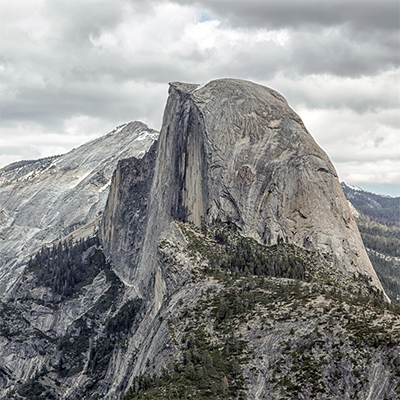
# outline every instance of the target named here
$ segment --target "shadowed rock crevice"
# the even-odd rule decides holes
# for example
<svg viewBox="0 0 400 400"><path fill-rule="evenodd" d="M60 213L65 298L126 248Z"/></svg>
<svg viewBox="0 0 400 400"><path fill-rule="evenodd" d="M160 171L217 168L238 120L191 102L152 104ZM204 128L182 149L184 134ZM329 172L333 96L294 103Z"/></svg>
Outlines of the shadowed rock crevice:
<svg viewBox="0 0 400 400"><path fill-rule="evenodd" d="M142 159L132 158L121 160L118 164L112 178L111 187L100 228L100 235L104 251L112 263L115 271L123 280L129 281L140 259L140 255L143 244L148 217L149 198L154 174L157 143L156 141Z"/></svg>

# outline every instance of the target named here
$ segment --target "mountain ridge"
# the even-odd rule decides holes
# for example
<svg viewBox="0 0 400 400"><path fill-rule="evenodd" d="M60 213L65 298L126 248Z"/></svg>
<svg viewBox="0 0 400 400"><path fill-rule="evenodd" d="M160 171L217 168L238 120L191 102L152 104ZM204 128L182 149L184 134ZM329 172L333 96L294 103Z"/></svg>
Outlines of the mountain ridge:
<svg viewBox="0 0 400 400"><path fill-rule="evenodd" d="M355 215L364 243L374 267L378 274L386 291L393 301L400 302L400 197L383 196L363 190L356 190L342 182L346 196L353 205L356 215Z"/></svg>
<svg viewBox="0 0 400 400"><path fill-rule="evenodd" d="M41 246L68 235L79 227L92 223L103 209L107 198L110 179L118 159L134 155L141 157L157 136L157 132L149 128L141 122L130 122L119 127L102 137L97 138L62 155L37 160L15 163L0 169L0 206L2 218L0 249L0 293L9 290L13 270L20 267L25 258Z"/></svg>
<svg viewBox="0 0 400 400"><path fill-rule="evenodd" d="M111 186L97 230L84 237L67 237L31 256L8 301L0 303L0 399L101 399L158 400L194 398L223 400L244 399L361 399L395 400L400 391L399 365L400 317L396 307L385 302L383 289L368 259L358 229L328 156L318 147L299 117L275 91L250 82L227 79L201 86L173 83L170 88L160 135L143 156L120 159L111 172Z"/></svg>

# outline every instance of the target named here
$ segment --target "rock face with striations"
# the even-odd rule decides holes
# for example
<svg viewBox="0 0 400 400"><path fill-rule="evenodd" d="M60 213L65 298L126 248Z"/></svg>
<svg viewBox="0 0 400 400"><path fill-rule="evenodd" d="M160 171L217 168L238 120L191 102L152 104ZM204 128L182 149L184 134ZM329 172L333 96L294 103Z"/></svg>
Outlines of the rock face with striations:
<svg viewBox="0 0 400 400"><path fill-rule="evenodd" d="M0 399L28 399L34 393L37 398L59 399L156 400L194 398L267 400L284 399L395 399L400 390L400 317L383 300L381 285L369 261L332 165L326 155L313 140L298 117L277 92L250 82L222 79L201 86L178 83L171 83L160 136L142 158L131 156L117 163L98 233L90 232L85 241L69 241L39 252L30 262L10 294L10 302L0 302Z"/></svg>
<svg viewBox="0 0 400 400"><path fill-rule="evenodd" d="M165 399L169 396L201 398L292 399L395 398L400 383L397 374L400 320L397 314L383 313L370 306L368 302L382 303L382 286L369 260L332 164L307 131L300 119L279 93L251 82L225 79L211 82L202 87L180 83L171 84L155 158L152 152L138 165L133 159L128 169L122 162L113 177L111 193L104 214L100 236L105 253L115 272L125 283L129 296L143 298L147 311L136 334L130 341L140 348L127 387L132 387L128 399L140 400L148 398ZM171 371L158 380L150 377L160 374L163 368ZM153 165L154 173L147 171Z"/></svg>
<svg viewBox="0 0 400 400"><path fill-rule="evenodd" d="M382 287L370 262L333 166L328 157L312 138L299 117L289 106L285 99L274 90L246 81L224 79L211 82L204 86L176 83L170 84L170 93L165 112L162 130L158 146L158 154L149 202L146 233L140 256L131 264L129 250L125 264L130 269L123 274L130 277L130 283L141 282L141 278L154 269L154 245L173 219L191 222L198 226L218 222L232 222L239 227L243 235L250 237L265 245L271 245L281 240L309 249L331 254L333 258L332 268L340 270L344 274L360 273L369 277L378 289ZM107 245L111 259L121 258L121 250L119 244ZM109 208L105 212L106 220L114 211ZM120 243L120 237L115 237L116 242ZM122 202L118 207L126 207Z"/></svg>
<svg viewBox="0 0 400 400"><path fill-rule="evenodd" d="M100 226L103 248L106 254L112 254L112 259L114 270L118 271L120 278L127 283L131 280L132 266L138 264L141 248L143 244L149 211L150 195L155 166L156 150L156 141L142 159L133 157L119 162L113 175L111 188L106 206L106 211Z"/></svg>
<svg viewBox="0 0 400 400"><path fill-rule="evenodd" d="M83 145L65 154L47 159L17 162L0 170L0 294L9 291L20 274L20 268L32 254L45 244L72 235L76 238L91 235L96 229L107 199L112 174L119 160L133 156L140 158L148 149L159 134L139 121L135 121L120 126L104 136Z"/></svg>

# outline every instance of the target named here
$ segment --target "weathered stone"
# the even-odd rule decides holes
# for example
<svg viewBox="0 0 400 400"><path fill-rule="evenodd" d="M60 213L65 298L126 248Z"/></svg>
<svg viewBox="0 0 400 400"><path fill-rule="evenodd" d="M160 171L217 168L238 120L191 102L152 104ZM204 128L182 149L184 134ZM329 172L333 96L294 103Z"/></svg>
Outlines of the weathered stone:
<svg viewBox="0 0 400 400"><path fill-rule="evenodd" d="M157 375L183 360L189 335L201 328L214 348L227 348L238 341L245 341L246 353L237 368L244 378L243 391L248 399L294 398L291 391L297 390L301 399L312 399L319 392L322 400L373 396L377 399L394 398L399 381L393 366L397 361L399 316L368 303L379 298L380 284L366 254L353 218L329 159L310 136L300 119L277 92L251 82L223 79L202 86L178 83L171 84L160 137L143 158L130 158L120 161L114 173L99 232L101 246L88 253L88 257L104 253L107 262L83 288L78 285L68 298L56 297L50 287L39 281L35 271L27 270L15 285L11 302L0 309L4 329L0 334L0 398L28 398L33 390L57 399L121 399L137 377ZM225 245L214 238L218 226L228 227L238 242L253 243L245 250L279 244L268 248L268 252L281 251L274 259L292 268L304 262L304 273L294 274L289 269L264 275L224 271L222 262L234 258L232 241ZM223 386L228 389L235 384L224 375ZM295 264L289 264L289 249L297 256ZM0 214L0 221L9 219L8 211ZM233 311L225 310L232 302Z"/></svg>
<svg viewBox="0 0 400 400"><path fill-rule="evenodd" d="M172 83L164 115L163 125L158 145L154 179L149 197L147 224L141 253L130 276L130 283L136 282L140 286L156 268L155 247L163 232L174 219L189 221L200 227L202 222L209 224L219 221L233 221L241 230L243 235L253 237L261 243L269 245L276 243L279 237L285 241L333 255L332 268L340 269L345 274L361 273L369 277L377 288L383 290L365 250L358 229L332 164L327 156L310 135L299 117L289 106L283 97L273 90L251 82L228 79L223 79L211 82L199 88L195 85Z"/></svg>
<svg viewBox="0 0 400 400"><path fill-rule="evenodd" d="M10 291L23 270L23 265L30 256L42 246L56 240L69 236L75 239L91 235L96 230L107 199L112 175L119 160L133 156L140 158L148 149L159 134L139 121L135 121L120 126L104 136L83 145L65 154L40 160L21 161L0 169L0 295Z"/></svg>

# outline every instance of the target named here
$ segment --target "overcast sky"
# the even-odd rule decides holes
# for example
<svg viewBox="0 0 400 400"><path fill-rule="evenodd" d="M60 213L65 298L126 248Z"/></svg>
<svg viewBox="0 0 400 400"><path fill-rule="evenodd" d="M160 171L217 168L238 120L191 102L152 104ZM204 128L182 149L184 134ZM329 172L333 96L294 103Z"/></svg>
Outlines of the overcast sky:
<svg viewBox="0 0 400 400"><path fill-rule="evenodd" d="M379 192L400 195L400 13L398 0L242 0L166 1L137 0L0 0L0 166L22 159L34 158L61 153L111 130L114 126L130 120L142 120L157 130L160 126L169 81L186 81L198 83L221 77L235 77L252 80L270 86L282 93L303 119L308 129L332 159L342 179L349 183Z"/></svg>

